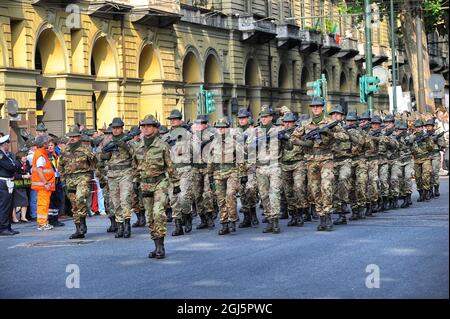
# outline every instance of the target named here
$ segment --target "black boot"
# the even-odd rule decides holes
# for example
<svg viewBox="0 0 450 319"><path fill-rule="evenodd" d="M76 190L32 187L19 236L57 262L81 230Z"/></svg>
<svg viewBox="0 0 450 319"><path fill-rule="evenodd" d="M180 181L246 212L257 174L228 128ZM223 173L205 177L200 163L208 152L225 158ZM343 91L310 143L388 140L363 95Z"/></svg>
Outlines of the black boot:
<svg viewBox="0 0 450 319"><path fill-rule="evenodd" d="M124 235L124 224L123 222L121 223L117 223L117 231L115 235L115 238L122 238Z"/></svg>
<svg viewBox="0 0 450 319"><path fill-rule="evenodd" d="M172 233L172 236L175 236L184 235L184 232L182 227L182 223L181 219L175 219L175 229Z"/></svg>
<svg viewBox="0 0 450 319"><path fill-rule="evenodd" d="M280 219L287 219L289 218L287 209L286 208L282 208L284 209L281 209L281 214Z"/></svg>
<svg viewBox="0 0 450 319"><path fill-rule="evenodd" d="M269 233L273 232L273 224L272 220L267 220L267 224L265 228L263 229L263 233Z"/></svg>
<svg viewBox="0 0 450 319"><path fill-rule="evenodd" d="M234 220L233 222L229 222L229 227L231 232L236 232L236 223Z"/></svg>
<svg viewBox="0 0 450 319"><path fill-rule="evenodd" d="M154 258L156 257L156 253L158 248L159 243L158 239L156 239L154 240L155 248L155 249L149 253L148 258Z"/></svg>
<svg viewBox="0 0 450 319"><path fill-rule="evenodd" d="M141 222L140 223L142 227L146 226L146 220L145 211L140 213L141 218Z"/></svg>
<svg viewBox="0 0 450 319"><path fill-rule="evenodd" d="M422 190L418 190L419 194L419 199L418 197L417 202L423 202L424 200L424 191Z"/></svg>
<svg viewBox="0 0 450 319"><path fill-rule="evenodd" d="M201 214L203 215L200 215L201 223L195 228L198 229L204 229L208 227L207 220L207 218L205 214Z"/></svg>
<svg viewBox="0 0 450 319"><path fill-rule="evenodd" d="M344 214L349 214L351 212L348 204L344 203L341 206L341 212Z"/></svg>
<svg viewBox="0 0 450 319"><path fill-rule="evenodd" d="M287 226L296 226L297 224L297 220L295 211L289 211L289 215L291 216L291 220L287 223Z"/></svg>
<svg viewBox="0 0 450 319"><path fill-rule="evenodd" d="M431 188L429 192L430 194L430 199L433 199L434 198L434 194L433 187L432 185Z"/></svg>
<svg viewBox="0 0 450 319"><path fill-rule="evenodd" d="M71 239L78 239L85 238L84 234L81 232L80 227L81 229L81 225L80 223L76 223L75 225L76 229L75 233L74 233L68 238Z"/></svg>
<svg viewBox="0 0 450 319"><path fill-rule="evenodd" d="M403 201L403 203L399 206L402 208L407 208L409 206L408 201L407 195L402 197Z"/></svg>
<svg viewBox="0 0 450 319"><path fill-rule="evenodd" d="M352 216L348 219L351 221L355 221L359 219L360 219L359 210L358 206L357 208L356 206L353 210L352 208Z"/></svg>
<svg viewBox="0 0 450 319"><path fill-rule="evenodd" d="M431 195L431 191L429 190L423 190L424 196L424 200L425 202L429 202L430 200Z"/></svg>
<svg viewBox="0 0 450 319"><path fill-rule="evenodd" d="M383 211L387 211L389 209L388 202L388 198L387 196L383 196L382 199L382 209Z"/></svg>
<svg viewBox="0 0 450 319"><path fill-rule="evenodd" d="M307 209L304 209L304 221L306 222L310 222L312 221L312 217L309 211L309 208L305 208Z"/></svg>
<svg viewBox="0 0 450 319"><path fill-rule="evenodd" d="M182 217L184 222L185 232L187 233L191 232L192 228L192 217L191 213L187 214L183 214Z"/></svg>
<svg viewBox="0 0 450 319"><path fill-rule="evenodd" d="M335 225L340 225L347 224L347 220L345 214L339 214L339 218L332 223Z"/></svg>
<svg viewBox="0 0 450 319"><path fill-rule="evenodd" d="M111 217L109 217L111 224L110 226L107 230L107 232L116 232L117 230L117 224L115 220L115 217L113 216Z"/></svg>
<svg viewBox="0 0 450 319"><path fill-rule="evenodd" d="M317 227L317 231L325 231L327 227L326 222L326 216L320 216L320 223Z"/></svg>
<svg viewBox="0 0 450 319"><path fill-rule="evenodd" d="M140 220L141 222L140 214L139 212L135 212L136 218L137 218L136 222L132 224L132 227L140 227Z"/></svg>
<svg viewBox="0 0 450 319"><path fill-rule="evenodd" d="M331 218L331 214L329 212L326 216L326 231L333 231L333 223Z"/></svg>
<svg viewBox="0 0 450 319"><path fill-rule="evenodd" d="M209 229L213 229L215 227L213 215L215 213L211 212L207 214L207 228Z"/></svg>
<svg viewBox="0 0 450 319"><path fill-rule="evenodd" d="M359 210L358 214L360 219L365 219L366 217L366 215L367 211L366 206L364 206Z"/></svg>
<svg viewBox="0 0 450 319"><path fill-rule="evenodd" d="M258 220L256 211L256 207L254 207L250 209L250 213L251 223L254 227L255 226L259 225L259 221Z"/></svg>
<svg viewBox="0 0 450 319"><path fill-rule="evenodd" d="M281 230L279 226L279 220L280 219L276 218L272 220L273 228L273 233L275 234L279 234Z"/></svg>
<svg viewBox="0 0 450 319"><path fill-rule="evenodd" d="M246 211L244 211L243 214L244 214L244 218L242 222L237 226L240 228L246 228L251 227L251 220L250 213Z"/></svg>
<svg viewBox="0 0 450 319"><path fill-rule="evenodd" d="M198 214L197 210L197 206L196 206L195 202L191 205L192 209L192 217L195 218Z"/></svg>
<svg viewBox="0 0 450 319"><path fill-rule="evenodd" d="M392 209L398 209L399 207L398 200L398 196L394 196L392 199Z"/></svg>
<svg viewBox="0 0 450 319"><path fill-rule="evenodd" d="M411 197L412 194L408 194L406 195L408 203L408 207L413 205Z"/></svg>
<svg viewBox="0 0 450 319"><path fill-rule="evenodd" d="M378 202L373 202L371 203L372 213L377 213L379 211L379 207Z"/></svg>
<svg viewBox="0 0 450 319"><path fill-rule="evenodd" d="M167 208L165 212L166 214L166 219L167 217L166 221L170 223L171 222L173 221L172 212L172 208L170 207L168 208Z"/></svg>
<svg viewBox="0 0 450 319"><path fill-rule="evenodd" d="M159 238L155 241L157 241L157 245L155 254L155 258L159 259L163 259L165 256L164 239L164 237L160 238Z"/></svg>
<svg viewBox="0 0 450 319"><path fill-rule="evenodd" d="M311 204L310 207L310 212L313 220L315 220L319 219L319 217L316 212L315 205L316 204Z"/></svg>
<svg viewBox="0 0 450 319"><path fill-rule="evenodd" d="M373 214L372 207L371 203L366 203L366 213L365 215L369 217L373 217Z"/></svg>
<svg viewBox="0 0 450 319"><path fill-rule="evenodd" d="M81 217L80 220L80 232L82 232L84 234L88 233L87 232L87 230L86 217Z"/></svg>
<svg viewBox="0 0 450 319"><path fill-rule="evenodd" d="M230 232L229 226L227 221L226 223L222 223L222 229L219 230L218 234L221 235L229 234Z"/></svg>
<svg viewBox="0 0 450 319"><path fill-rule="evenodd" d="M124 224L124 233L123 237L126 238L130 238L131 236L131 228L130 219L128 218L129 219L125 219Z"/></svg>
<svg viewBox="0 0 450 319"><path fill-rule="evenodd" d="M266 216L263 216L262 221L262 223L268 223L268 220Z"/></svg>
<svg viewBox="0 0 450 319"><path fill-rule="evenodd" d="M296 212L296 218L297 222L296 226L299 227L300 227L304 226L303 211L304 211L303 208L299 208Z"/></svg>
<svg viewBox="0 0 450 319"><path fill-rule="evenodd" d="M434 195L435 197L439 197L440 195L439 189L439 185L435 185L434 188Z"/></svg>

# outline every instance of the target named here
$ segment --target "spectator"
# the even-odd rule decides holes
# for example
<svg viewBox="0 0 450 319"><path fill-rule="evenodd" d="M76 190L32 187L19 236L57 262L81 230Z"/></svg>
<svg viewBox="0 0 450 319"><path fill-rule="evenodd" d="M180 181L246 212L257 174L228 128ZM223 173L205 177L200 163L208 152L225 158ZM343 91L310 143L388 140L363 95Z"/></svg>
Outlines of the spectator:
<svg viewBox="0 0 450 319"><path fill-rule="evenodd" d="M37 194L35 190L31 189L30 188L29 199L30 213L30 217L32 221L36 221L37 217ZM27 157L27 160L31 168L32 164L33 158L35 152L37 148L36 144L37 143L33 140L28 143L29 142L27 142L29 149Z"/></svg>
<svg viewBox="0 0 450 319"><path fill-rule="evenodd" d="M57 142L52 138L48 143L48 157L50 161L55 172L55 179L56 181L55 190L52 194L50 200L50 204L48 218L49 224L55 227L65 226L66 225L58 220L60 212L62 211L64 199L64 192L60 178L60 174L58 170L58 166L59 156L57 152Z"/></svg>
<svg viewBox="0 0 450 319"><path fill-rule="evenodd" d="M18 162L17 164L20 168L16 174L14 182L15 183L13 199L13 207L12 222L17 223L21 222L25 223L29 222L26 217L28 206L29 205L28 192L31 186L31 166L27 160L27 154L24 152L17 152L16 157ZM21 214L20 220L18 220L16 213L19 207Z"/></svg>

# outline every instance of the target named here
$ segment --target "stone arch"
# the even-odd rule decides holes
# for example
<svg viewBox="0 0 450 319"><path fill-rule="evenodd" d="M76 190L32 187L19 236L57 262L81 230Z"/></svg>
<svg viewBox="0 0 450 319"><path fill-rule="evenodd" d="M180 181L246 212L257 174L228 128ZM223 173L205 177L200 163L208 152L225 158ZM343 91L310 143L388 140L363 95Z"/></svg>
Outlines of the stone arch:
<svg viewBox="0 0 450 319"><path fill-rule="evenodd" d="M193 47L189 47L186 51L185 55L183 59L182 74L182 78L183 82L190 84L191 83L202 83L202 75L201 68L200 57L197 50Z"/></svg>
<svg viewBox="0 0 450 319"><path fill-rule="evenodd" d="M311 77L312 72L310 72L308 68L305 66L303 66L301 73L301 89L307 90L307 82L313 81L312 80L312 75Z"/></svg>
<svg viewBox="0 0 450 319"><path fill-rule="evenodd" d="M404 75L401 82L401 87L403 92L405 92L409 91L409 84L408 79L406 75Z"/></svg>
<svg viewBox="0 0 450 319"><path fill-rule="evenodd" d="M143 79L144 83L150 81L163 78L163 71L162 64L160 60L160 56L158 50L150 43L146 41L141 47L140 53L138 57L138 77Z"/></svg>
<svg viewBox="0 0 450 319"><path fill-rule="evenodd" d="M288 69L284 63L281 63L279 68L278 77L278 88L281 88L285 89L290 87L290 82Z"/></svg>
<svg viewBox="0 0 450 319"><path fill-rule="evenodd" d="M248 58L245 64L244 85L251 86L261 86L261 76L258 62L257 62L256 58L252 57Z"/></svg>
<svg viewBox="0 0 450 319"><path fill-rule="evenodd" d="M341 93L345 92L349 92L349 88L350 89L348 81L347 82L347 77L344 71L342 71L340 75L339 90Z"/></svg>
<svg viewBox="0 0 450 319"><path fill-rule="evenodd" d="M34 66L36 69L36 61L40 60L41 64L40 67L43 74L49 74L68 73L68 56L62 36L50 24L44 23L39 29L34 42L33 59Z"/></svg>
<svg viewBox="0 0 450 319"><path fill-rule="evenodd" d="M113 40L107 38L106 34L99 33L95 36L91 46L91 52L90 57L89 70L90 74L100 78L115 78L119 77L118 56L114 44Z"/></svg>
<svg viewBox="0 0 450 319"><path fill-rule="evenodd" d="M211 83L209 84L214 84L223 83L223 74L220 62L219 63L220 59L217 53L214 49L210 49L205 56L206 56L204 65L203 70L204 68L204 83L206 84Z"/></svg>
<svg viewBox="0 0 450 319"><path fill-rule="evenodd" d="M408 84L408 91L409 91L413 92L414 95L414 87L413 79L412 75L409 79Z"/></svg>

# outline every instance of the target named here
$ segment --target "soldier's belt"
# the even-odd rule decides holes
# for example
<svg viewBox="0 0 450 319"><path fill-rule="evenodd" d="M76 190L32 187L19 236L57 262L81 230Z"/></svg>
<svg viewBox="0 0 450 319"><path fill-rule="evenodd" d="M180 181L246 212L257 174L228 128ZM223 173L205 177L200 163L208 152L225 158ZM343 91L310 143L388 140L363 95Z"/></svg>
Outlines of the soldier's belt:
<svg viewBox="0 0 450 319"><path fill-rule="evenodd" d="M202 169L207 167L207 164L203 163L196 163L192 164L192 166L193 168Z"/></svg>
<svg viewBox="0 0 450 319"><path fill-rule="evenodd" d="M142 178L141 177L140 181L146 183L157 183L161 181L166 177L165 173L163 173L158 176Z"/></svg>
<svg viewBox="0 0 450 319"><path fill-rule="evenodd" d="M311 154L314 155L331 155L332 153L332 151L330 150L313 150Z"/></svg>
<svg viewBox="0 0 450 319"><path fill-rule="evenodd" d="M367 160L379 160L379 156L367 156Z"/></svg>
<svg viewBox="0 0 450 319"><path fill-rule="evenodd" d="M121 170L129 168L133 167L132 166L131 164L118 164L116 165L110 165L108 166L108 170Z"/></svg>
<svg viewBox="0 0 450 319"><path fill-rule="evenodd" d="M259 162L259 160L256 164L257 167L266 166L270 165L271 163L270 161L264 162Z"/></svg>
<svg viewBox="0 0 450 319"><path fill-rule="evenodd" d="M301 161L299 160L292 160L290 161L282 161L281 163L284 165L290 165L295 164Z"/></svg>
<svg viewBox="0 0 450 319"><path fill-rule="evenodd" d="M333 160L338 162L343 161L351 158L349 157L334 157Z"/></svg>
<svg viewBox="0 0 450 319"><path fill-rule="evenodd" d="M181 168L192 165L189 163L174 163L174 167L177 168Z"/></svg>
<svg viewBox="0 0 450 319"><path fill-rule="evenodd" d="M236 168L236 164L232 163L224 163L220 164L216 164L216 168L219 169L227 169Z"/></svg>
<svg viewBox="0 0 450 319"><path fill-rule="evenodd" d="M359 156L354 156L350 158L354 161L357 161L362 159L365 158L363 155L357 155Z"/></svg>

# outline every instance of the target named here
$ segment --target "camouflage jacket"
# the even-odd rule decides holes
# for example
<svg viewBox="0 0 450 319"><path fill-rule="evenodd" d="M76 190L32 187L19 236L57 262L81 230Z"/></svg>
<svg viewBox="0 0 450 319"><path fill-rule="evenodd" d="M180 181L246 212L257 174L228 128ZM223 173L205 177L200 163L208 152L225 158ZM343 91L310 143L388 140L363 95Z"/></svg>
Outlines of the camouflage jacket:
<svg viewBox="0 0 450 319"><path fill-rule="evenodd" d="M420 142L416 141L416 137L417 138L422 136L427 133L423 132L416 133L414 136L414 141L412 145L412 153L414 157L415 160L423 160L430 159L434 147L433 142L431 137L426 138Z"/></svg>
<svg viewBox="0 0 450 319"><path fill-rule="evenodd" d="M435 130L432 135L431 137L433 141L433 149L432 153L435 155L440 154L440 151L444 151L448 144L445 140L444 135L443 135L438 138L436 137L441 133Z"/></svg>
<svg viewBox="0 0 450 319"><path fill-rule="evenodd" d="M171 128L168 134L170 136L170 140L175 144L171 147L170 152L172 161L174 162L176 167L179 167L191 165L192 159L192 149L191 151L192 143L192 133L185 128L180 126L178 127Z"/></svg>
<svg viewBox="0 0 450 319"><path fill-rule="evenodd" d="M97 159L93 153L89 148L79 143L74 144L68 144L62 153L59 159L59 167L58 169L63 179L69 178L73 176L86 174L92 176L97 167ZM100 174L97 170L97 176L100 176Z"/></svg>
<svg viewBox="0 0 450 319"><path fill-rule="evenodd" d="M348 127L347 132L350 138L351 144L351 148L350 153L353 158L363 155L364 155L365 148L366 142L366 133L361 129L357 126L353 127L349 128Z"/></svg>
<svg viewBox="0 0 450 319"><path fill-rule="evenodd" d="M338 159L347 158L351 157L352 143L350 137L350 135L348 131L344 129L342 129L342 133L340 134L336 134L335 142L332 146L333 155L335 159ZM337 125L343 128L342 124Z"/></svg>
<svg viewBox="0 0 450 319"><path fill-rule="evenodd" d="M126 142L119 142L118 148L110 153L110 158L106 162L108 178L113 177L120 177L128 175L132 175L132 171L136 168L133 165L132 156L133 158L133 149L131 145L132 141Z"/></svg>
<svg viewBox="0 0 450 319"><path fill-rule="evenodd" d="M402 161L406 161L411 159L412 157L411 146L412 148L412 143L414 139L411 135L406 132L399 134L395 135L396 140L398 141L399 147L398 146L399 160Z"/></svg>
<svg viewBox="0 0 450 319"><path fill-rule="evenodd" d="M291 143L282 143L282 155L281 159L282 163L285 162L291 162L304 160L304 151L302 146L293 144ZM289 134L293 135L292 134L295 130L295 128L293 128L288 130Z"/></svg>
<svg viewBox="0 0 450 319"><path fill-rule="evenodd" d="M246 176L246 164L243 144L237 141L237 134L230 134L223 135L217 134L211 143L211 147L209 149L209 156L207 170L209 175L216 173L220 174L222 172L229 173L227 172L233 171L237 172L239 177Z"/></svg>
<svg viewBox="0 0 450 319"><path fill-rule="evenodd" d="M378 159L378 155L379 155L378 151L379 143L379 137L371 136L370 134L371 130L369 130L366 134L366 140L365 155L368 159L372 159L374 158Z"/></svg>
<svg viewBox="0 0 450 319"><path fill-rule="evenodd" d="M166 173L167 173L171 184L174 186L179 186L179 177L174 165L170 157L169 145L162 140L159 135L156 135L150 145L145 145L145 137L136 143L133 154L133 160L136 168L135 175L141 183L151 184L155 187L162 180L166 178Z"/></svg>
<svg viewBox="0 0 450 319"><path fill-rule="evenodd" d="M245 149L248 156L248 161L250 165L256 163L256 165L265 165L278 163L281 157L281 151L280 142L278 139L278 133L279 129L272 124L270 124L266 127L258 126L252 130L251 135L249 135L246 141Z"/></svg>
<svg viewBox="0 0 450 319"><path fill-rule="evenodd" d="M197 166L206 167L210 151L211 143L215 137L215 131L213 127L209 127L201 131L197 131L192 133L192 165Z"/></svg>

